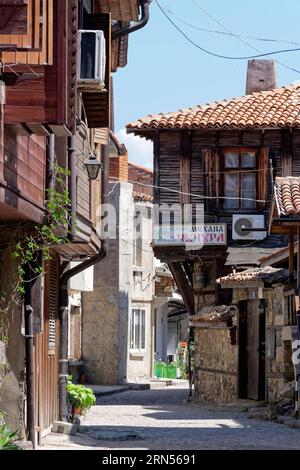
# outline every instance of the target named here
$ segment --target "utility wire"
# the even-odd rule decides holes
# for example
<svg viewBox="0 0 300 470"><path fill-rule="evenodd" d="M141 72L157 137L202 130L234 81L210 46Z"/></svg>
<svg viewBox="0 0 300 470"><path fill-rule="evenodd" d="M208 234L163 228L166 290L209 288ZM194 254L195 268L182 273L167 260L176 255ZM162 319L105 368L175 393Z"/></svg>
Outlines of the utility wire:
<svg viewBox="0 0 300 470"><path fill-rule="evenodd" d="M250 56L240 56L242 57L229 56L218 54L208 50L202 47L191 39L185 32L180 29L178 25L174 22L164 10L159 3L158 0L154 0L163 14L173 26L181 35L185 37L185 39L193 45L200 50L205 53L213 56L219 58L231 60L245 60L263 57L267 57L273 55L284 53L300 51L300 48L288 49L279 50L266 53L259 54ZM300 70L292 69L294 71L300 74Z"/></svg>
<svg viewBox="0 0 300 470"><path fill-rule="evenodd" d="M212 196L202 195L186 192L184 192L166 187L163 186L153 185L142 183L138 183L142 186L149 187L157 189L161 189L172 193L175 193L183 195L192 196L196 198L208 200L214 200L221 199L228 200L249 201L254 202L265 203L268 201L264 200L238 197L218 196ZM110 180L116 180L119 182L118 178L115 177L111 177ZM136 181L128 180L128 183L136 184Z"/></svg>
<svg viewBox="0 0 300 470"><path fill-rule="evenodd" d="M200 9L200 10L217 24L223 28L227 33L232 34L236 37L237 40L246 45L257 52L261 54L263 54L263 52L251 44L250 44L241 37L237 35L225 25L222 23L208 12L201 6L199 4L196 0L191 0L195 6ZM276 59L276 62L283 67L296 72L296 73L300 73L297 69L295 69ZM270 58L270 54L266 56Z"/></svg>
<svg viewBox="0 0 300 470"><path fill-rule="evenodd" d="M244 35L239 34L228 31L213 30L211 29L201 27L197 25L193 24L182 18L176 14L171 10L169 8L163 7L165 11L173 16L181 22L187 26L193 29L205 32L222 35L242 39L247 39L259 41L264 42L270 42L293 45L294 46L300 46L300 43L284 40L268 38L263 38L254 36Z"/></svg>

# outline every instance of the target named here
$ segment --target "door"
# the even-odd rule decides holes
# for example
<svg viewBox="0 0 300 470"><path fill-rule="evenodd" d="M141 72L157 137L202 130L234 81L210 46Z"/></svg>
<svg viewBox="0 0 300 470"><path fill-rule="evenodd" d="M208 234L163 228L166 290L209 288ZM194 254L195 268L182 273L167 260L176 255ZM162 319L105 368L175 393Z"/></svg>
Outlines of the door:
<svg viewBox="0 0 300 470"><path fill-rule="evenodd" d="M264 309L259 309L260 301L255 300L251 301L242 301L239 305L239 398L247 398L255 400L263 400L265 397L265 316Z"/></svg>
<svg viewBox="0 0 300 470"><path fill-rule="evenodd" d="M247 357L247 398L258 400L259 388L259 365L260 361L259 354L259 322L258 305L258 301L249 301L247 308L247 341L246 345Z"/></svg>
<svg viewBox="0 0 300 470"><path fill-rule="evenodd" d="M47 263L45 270L45 286L44 307L43 332L35 336L35 384L36 418L36 426L39 442L42 437L49 432L54 421L58 420L58 367L59 345L58 339L59 335L58 324L58 300L59 294L58 290L59 284L59 260L55 254L51 254L52 260Z"/></svg>

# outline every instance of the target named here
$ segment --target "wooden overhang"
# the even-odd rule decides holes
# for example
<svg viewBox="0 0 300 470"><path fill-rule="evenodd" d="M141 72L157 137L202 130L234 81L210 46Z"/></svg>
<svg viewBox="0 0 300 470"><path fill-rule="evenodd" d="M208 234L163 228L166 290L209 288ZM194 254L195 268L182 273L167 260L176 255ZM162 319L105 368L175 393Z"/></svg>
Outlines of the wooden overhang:
<svg viewBox="0 0 300 470"><path fill-rule="evenodd" d="M86 29L97 30L101 30L104 32L106 44L106 63L105 84L105 88L100 91L91 91L82 93L82 97L89 128L110 128L111 120L111 79L110 75L111 69L111 13L106 14L93 14L88 16L86 20Z"/></svg>
<svg viewBox="0 0 300 470"><path fill-rule="evenodd" d="M95 0L94 5L95 3L95 13L110 13L113 20L124 21L138 21L139 17L139 0Z"/></svg>
<svg viewBox="0 0 300 470"><path fill-rule="evenodd" d="M9 74L10 68L5 68L6 95L5 124L15 125L23 123L35 134L44 135L47 130L61 136L74 134L76 130L76 111L77 89L76 63L77 43L76 38L77 28L77 0L47 0L49 20L42 23L49 28L43 32L43 36L48 34L48 40L44 39L47 46L47 53L42 51L38 52L18 52L3 54L6 62L18 63Z"/></svg>

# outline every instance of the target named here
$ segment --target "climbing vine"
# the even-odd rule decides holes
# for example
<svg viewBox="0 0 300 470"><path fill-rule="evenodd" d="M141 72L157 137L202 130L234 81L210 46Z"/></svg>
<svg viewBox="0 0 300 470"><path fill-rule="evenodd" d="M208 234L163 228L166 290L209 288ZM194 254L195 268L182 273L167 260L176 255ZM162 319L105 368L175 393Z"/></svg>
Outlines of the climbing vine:
<svg viewBox="0 0 300 470"><path fill-rule="evenodd" d="M51 247L63 244L67 242L70 231L70 221L69 210L71 202L65 182L66 178L69 174L68 170L63 168L56 164L54 167L56 186L47 190L46 213L43 223L40 225L35 225L32 232L21 237L17 242L14 250L11 256L18 261L17 274L17 292L22 295L25 291L24 287L25 277L25 265L30 266L33 277L37 277L42 274L44 270L43 261L51 260L50 249ZM42 261L39 255L42 251L43 254Z"/></svg>

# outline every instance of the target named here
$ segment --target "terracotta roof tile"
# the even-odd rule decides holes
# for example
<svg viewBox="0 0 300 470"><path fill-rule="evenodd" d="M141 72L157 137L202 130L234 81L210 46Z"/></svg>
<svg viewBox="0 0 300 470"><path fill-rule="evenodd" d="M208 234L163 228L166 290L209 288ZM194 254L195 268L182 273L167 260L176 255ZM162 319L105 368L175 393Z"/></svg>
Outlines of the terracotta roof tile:
<svg viewBox="0 0 300 470"><path fill-rule="evenodd" d="M275 198L277 207L278 215L281 216L287 216L291 217L300 215L300 177L277 177L275 180Z"/></svg>
<svg viewBox="0 0 300 470"><path fill-rule="evenodd" d="M287 281L289 277L289 271L286 269L268 266L261 268L254 268L248 269L244 271L236 273L232 273L226 276L220 278L217 280L217 284L228 285L236 284L241 286L259 282L266 283L270 285L276 283L283 283Z"/></svg>
<svg viewBox="0 0 300 470"><path fill-rule="evenodd" d="M142 129L185 128L255 128L300 127L300 84L289 86L275 89L270 91L256 92L242 97L229 100L217 101L211 104L203 105L185 109L172 113L150 115L127 125L127 131L135 130L138 134Z"/></svg>

